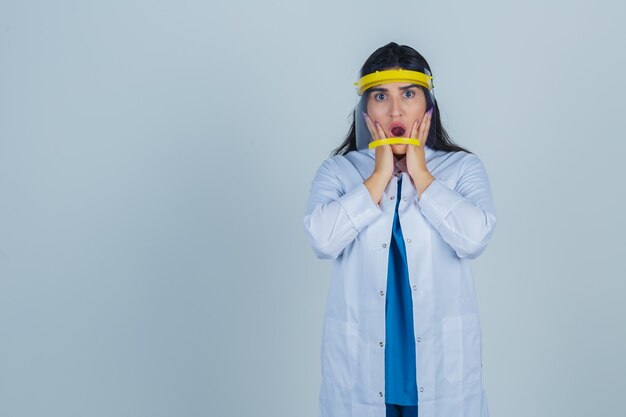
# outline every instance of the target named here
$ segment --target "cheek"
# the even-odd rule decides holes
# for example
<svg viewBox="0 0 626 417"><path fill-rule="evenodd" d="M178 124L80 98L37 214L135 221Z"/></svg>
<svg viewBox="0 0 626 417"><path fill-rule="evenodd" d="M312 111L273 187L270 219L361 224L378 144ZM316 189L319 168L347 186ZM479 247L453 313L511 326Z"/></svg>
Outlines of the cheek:
<svg viewBox="0 0 626 417"><path fill-rule="evenodd" d="M384 114L384 111L379 107L381 106L369 106L368 108L368 112L367 112L370 117L371 118L379 121L380 122Z"/></svg>
<svg viewBox="0 0 626 417"><path fill-rule="evenodd" d="M414 113L414 119L420 121L424 118L426 113L426 109L425 106L418 106L420 107L416 109Z"/></svg>

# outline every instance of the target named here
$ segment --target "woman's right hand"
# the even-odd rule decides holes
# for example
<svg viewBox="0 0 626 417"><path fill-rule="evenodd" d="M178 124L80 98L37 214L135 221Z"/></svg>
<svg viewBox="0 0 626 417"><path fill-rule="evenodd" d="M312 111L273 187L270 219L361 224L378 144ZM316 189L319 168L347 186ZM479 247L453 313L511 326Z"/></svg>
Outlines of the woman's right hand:
<svg viewBox="0 0 626 417"><path fill-rule="evenodd" d="M372 174L364 183L369 190L373 200L378 204L386 187L393 175L395 164L394 157L391 145L386 144L375 147L375 168ZM369 130L372 136L373 140L388 138L382 126L376 121L372 121L365 112L363 115Z"/></svg>
<svg viewBox="0 0 626 417"><path fill-rule="evenodd" d="M374 173L389 181L393 175L393 171L395 165L393 153L391 145L387 144L375 147L375 164ZM372 121L366 113L362 113L373 140L385 139L387 136L382 126L376 121Z"/></svg>

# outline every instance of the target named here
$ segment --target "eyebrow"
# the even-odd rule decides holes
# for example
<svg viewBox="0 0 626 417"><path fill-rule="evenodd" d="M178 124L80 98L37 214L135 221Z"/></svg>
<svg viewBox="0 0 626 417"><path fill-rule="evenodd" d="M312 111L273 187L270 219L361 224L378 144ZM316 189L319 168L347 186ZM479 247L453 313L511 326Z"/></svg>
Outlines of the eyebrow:
<svg viewBox="0 0 626 417"><path fill-rule="evenodd" d="M378 87L374 87L370 89L371 92L378 91L384 92L388 92L389 90L384 88ZM398 88L403 91L414 87L419 87L419 85L415 84L410 84L410 85L403 87Z"/></svg>

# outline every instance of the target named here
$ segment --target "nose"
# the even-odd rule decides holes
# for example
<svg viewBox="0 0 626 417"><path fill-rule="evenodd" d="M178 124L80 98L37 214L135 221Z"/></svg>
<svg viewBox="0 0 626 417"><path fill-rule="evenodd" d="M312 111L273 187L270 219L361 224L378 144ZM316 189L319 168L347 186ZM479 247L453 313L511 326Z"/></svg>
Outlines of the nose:
<svg viewBox="0 0 626 417"><path fill-rule="evenodd" d="M392 117L396 117L401 115L400 107L400 103L398 99L394 97L389 101L391 101L390 110L390 116Z"/></svg>

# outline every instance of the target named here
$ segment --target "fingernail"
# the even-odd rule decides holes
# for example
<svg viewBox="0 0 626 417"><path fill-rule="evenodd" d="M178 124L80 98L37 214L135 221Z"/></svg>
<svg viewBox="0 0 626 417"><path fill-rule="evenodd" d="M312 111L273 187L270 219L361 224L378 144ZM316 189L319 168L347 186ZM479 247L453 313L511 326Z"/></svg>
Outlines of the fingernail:
<svg viewBox="0 0 626 417"><path fill-rule="evenodd" d="M364 112L362 112L363 117L366 118L367 116L368 115Z"/></svg>

